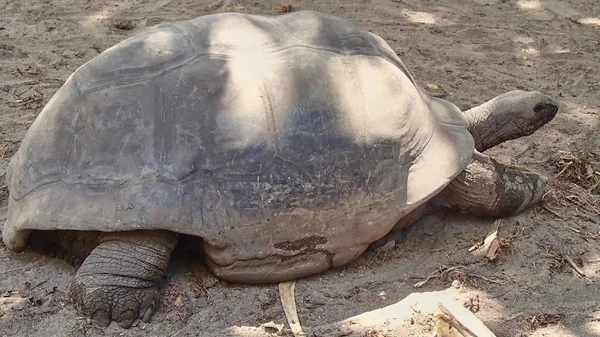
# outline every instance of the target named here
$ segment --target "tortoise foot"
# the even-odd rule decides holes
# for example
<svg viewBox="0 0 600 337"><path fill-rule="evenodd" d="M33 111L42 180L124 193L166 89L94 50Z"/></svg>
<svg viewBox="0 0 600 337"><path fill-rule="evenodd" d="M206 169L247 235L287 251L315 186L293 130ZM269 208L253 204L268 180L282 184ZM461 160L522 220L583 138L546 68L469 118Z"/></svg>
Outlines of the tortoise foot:
<svg viewBox="0 0 600 337"><path fill-rule="evenodd" d="M93 277L88 276L83 278L76 279L70 291L70 295L78 311L91 318L95 321L104 326L110 325L111 321L115 321L123 328L128 328L138 319L148 323L153 312L159 296L158 286L154 286L149 288L129 288L122 286L110 286L103 284L95 284Z"/></svg>
<svg viewBox="0 0 600 337"><path fill-rule="evenodd" d="M159 298L159 286L164 272L168 265L171 253L177 241L176 237L173 233L159 232L136 233L132 232L108 234L101 239L99 244L85 260L79 269L70 290L69 295L77 310L101 324L107 326L113 321L117 322L122 328L128 328L138 319L148 323Z"/></svg>

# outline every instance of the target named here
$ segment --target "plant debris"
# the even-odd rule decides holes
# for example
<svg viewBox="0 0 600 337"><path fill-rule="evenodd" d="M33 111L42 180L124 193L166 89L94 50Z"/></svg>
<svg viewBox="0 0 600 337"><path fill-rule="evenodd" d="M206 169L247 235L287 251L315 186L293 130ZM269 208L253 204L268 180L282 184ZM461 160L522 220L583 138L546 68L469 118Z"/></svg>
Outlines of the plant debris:
<svg viewBox="0 0 600 337"><path fill-rule="evenodd" d="M575 211L583 211L594 214L600 215L600 196L589 193L579 186L573 183L568 183L560 181L556 181L548 190L542 198L542 206L545 210L562 219L566 220L560 212L561 208L575 207Z"/></svg>
<svg viewBox="0 0 600 337"><path fill-rule="evenodd" d="M173 303L174 306L178 308L180 308L184 306L184 303L181 295L179 295Z"/></svg>
<svg viewBox="0 0 600 337"><path fill-rule="evenodd" d="M548 163L554 166L557 171L556 177L556 181L553 185L543 197L543 208L558 217L563 218L558 209L564 207L575 206L577 210L581 210L600 215L600 162L597 154L583 150L577 150L566 152L563 151L549 159Z"/></svg>
<svg viewBox="0 0 600 337"><path fill-rule="evenodd" d="M560 272L566 265L566 260L565 260L563 255L555 252L553 248L551 247L545 247L545 257L549 258L552 261L550 261L548 266L551 273Z"/></svg>
<svg viewBox="0 0 600 337"><path fill-rule="evenodd" d="M482 244L477 244L469 248L469 251L476 256L480 258L484 257L491 261L495 260L498 254L500 247L500 241L498 238L498 231L496 230L487 236Z"/></svg>
<svg viewBox="0 0 600 337"><path fill-rule="evenodd" d="M463 303L463 306L471 312L475 313L479 311L480 309L480 300L478 295L473 296L475 297L470 297L466 299Z"/></svg>
<svg viewBox="0 0 600 337"><path fill-rule="evenodd" d="M560 323L564 319L564 315L560 314L538 314L528 319L529 329L533 330L550 325L554 325Z"/></svg>
<svg viewBox="0 0 600 337"><path fill-rule="evenodd" d="M457 303L447 300L439 303L440 314L436 315L438 319L437 334L436 332L437 337L496 337L496 335L483 324L473 313Z"/></svg>
<svg viewBox="0 0 600 337"><path fill-rule="evenodd" d="M561 152L555 156L551 157L548 162L556 167L558 171L555 178L574 183L588 191L588 193L599 195L600 193L600 158L594 153L583 150L575 150L577 151Z"/></svg>
<svg viewBox="0 0 600 337"><path fill-rule="evenodd" d="M293 5L289 4L281 4L277 10L279 12L284 13L288 13L293 11Z"/></svg>
<svg viewBox="0 0 600 337"><path fill-rule="evenodd" d="M304 332L299 320L296 307L295 294L295 281L288 281L279 283L279 290L281 303L290 328L292 332L295 337L303 337L307 334Z"/></svg>
<svg viewBox="0 0 600 337"><path fill-rule="evenodd" d="M513 236L509 236L504 238L499 237L498 233L502 219L496 219L493 225L495 230L491 234L487 235L484 240L470 247L468 251L479 258L486 258L490 261L494 261L498 256L503 249L509 249L512 243Z"/></svg>
<svg viewBox="0 0 600 337"><path fill-rule="evenodd" d="M184 288L180 283L176 282L170 282L167 286L162 295L162 302L167 312L183 306L183 300L181 296L185 294Z"/></svg>
<svg viewBox="0 0 600 337"><path fill-rule="evenodd" d="M506 284L507 281L496 278L489 278L470 272L466 270L465 266L461 265L457 265L449 267L444 265L439 268L433 272L428 276L422 280L418 282L413 285L414 288L419 288L423 286L428 283L431 279L436 278L447 282L451 282L458 280L463 284L475 286L477 285L476 279L480 279L491 283L500 284Z"/></svg>
<svg viewBox="0 0 600 337"><path fill-rule="evenodd" d="M265 331L266 332L271 334L275 334L282 331L284 326L283 324L276 324L275 322L271 321L270 322L263 324L263 328Z"/></svg>
<svg viewBox="0 0 600 337"><path fill-rule="evenodd" d="M135 24L131 21L127 20L118 20L114 22L113 22L112 26L117 29L120 30L131 30L135 28Z"/></svg>
<svg viewBox="0 0 600 337"><path fill-rule="evenodd" d="M585 274L579 266L567 255L565 255L564 258L565 260L568 264L570 266L574 269L574 271L582 277L583 277L587 276Z"/></svg>

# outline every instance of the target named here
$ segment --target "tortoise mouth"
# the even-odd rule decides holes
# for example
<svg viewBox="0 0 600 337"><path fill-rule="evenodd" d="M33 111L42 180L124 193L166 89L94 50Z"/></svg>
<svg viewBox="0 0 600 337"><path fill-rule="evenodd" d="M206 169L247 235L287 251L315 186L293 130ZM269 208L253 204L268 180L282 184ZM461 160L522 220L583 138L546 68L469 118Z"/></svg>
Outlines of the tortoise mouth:
<svg viewBox="0 0 600 337"><path fill-rule="evenodd" d="M535 116L537 121L539 121L539 125L541 126L549 122L555 117L559 110L560 106L555 102L542 102L544 103L539 103L535 105L534 110Z"/></svg>

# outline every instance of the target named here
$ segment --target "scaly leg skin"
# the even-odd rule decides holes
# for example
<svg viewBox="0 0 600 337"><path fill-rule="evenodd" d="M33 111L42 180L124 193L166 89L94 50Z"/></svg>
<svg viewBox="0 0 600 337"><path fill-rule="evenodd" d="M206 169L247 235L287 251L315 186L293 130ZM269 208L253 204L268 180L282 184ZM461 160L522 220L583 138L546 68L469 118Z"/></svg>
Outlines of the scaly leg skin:
<svg viewBox="0 0 600 337"><path fill-rule="evenodd" d="M463 171L441 192L426 204L418 208L401 220L387 235L373 243L369 249L379 248L391 240L398 241L402 236L401 229L409 226L423 217L437 212L444 209L460 211L478 216L505 217L516 215L536 204L540 201L544 193L547 182L546 178L536 173L520 167L503 164L490 157L475 150L471 161Z"/></svg>
<svg viewBox="0 0 600 337"><path fill-rule="evenodd" d="M547 182L547 178L521 167L503 164L488 156L475 151L472 160L464 170L435 198L434 202L458 210L480 216L503 217L516 215L536 204L542 199Z"/></svg>
<svg viewBox="0 0 600 337"><path fill-rule="evenodd" d="M158 287L170 260L170 256L178 240L177 234L166 231L139 231L135 232L119 232L102 234L98 240L98 244L84 261L78 271L70 290L69 295L77 310L107 327L111 321L116 321L121 327L128 328L135 320L140 319L145 322L149 321L159 296Z"/></svg>

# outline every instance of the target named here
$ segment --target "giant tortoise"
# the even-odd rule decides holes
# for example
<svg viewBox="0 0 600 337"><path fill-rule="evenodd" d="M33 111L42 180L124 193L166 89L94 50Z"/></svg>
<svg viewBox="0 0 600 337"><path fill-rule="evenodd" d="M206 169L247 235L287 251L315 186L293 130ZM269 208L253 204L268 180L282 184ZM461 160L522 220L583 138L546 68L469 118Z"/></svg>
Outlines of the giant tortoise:
<svg viewBox="0 0 600 337"><path fill-rule="evenodd" d="M506 140L530 134L552 119L560 107L555 100L538 92L510 91L464 113L450 102L426 95L388 44L381 37L361 30L342 18L310 11L300 11L279 16L221 13L152 27L111 47L77 69L50 100L28 130L5 175L10 194L3 239L8 248L21 252L28 244L55 249L79 267L69 294L77 310L106 325L114 321L127 328L135 320L149 321L159 296L158 286L175 247L182 238L199 238L194 248L202 252L212 273L225 280L244 283L268 283L296 279L348 264L362 254L371 243L441 207L484 216L502 217L517 214L540 200L547 180L532 171L499 163L481 152Z"/></svg>

